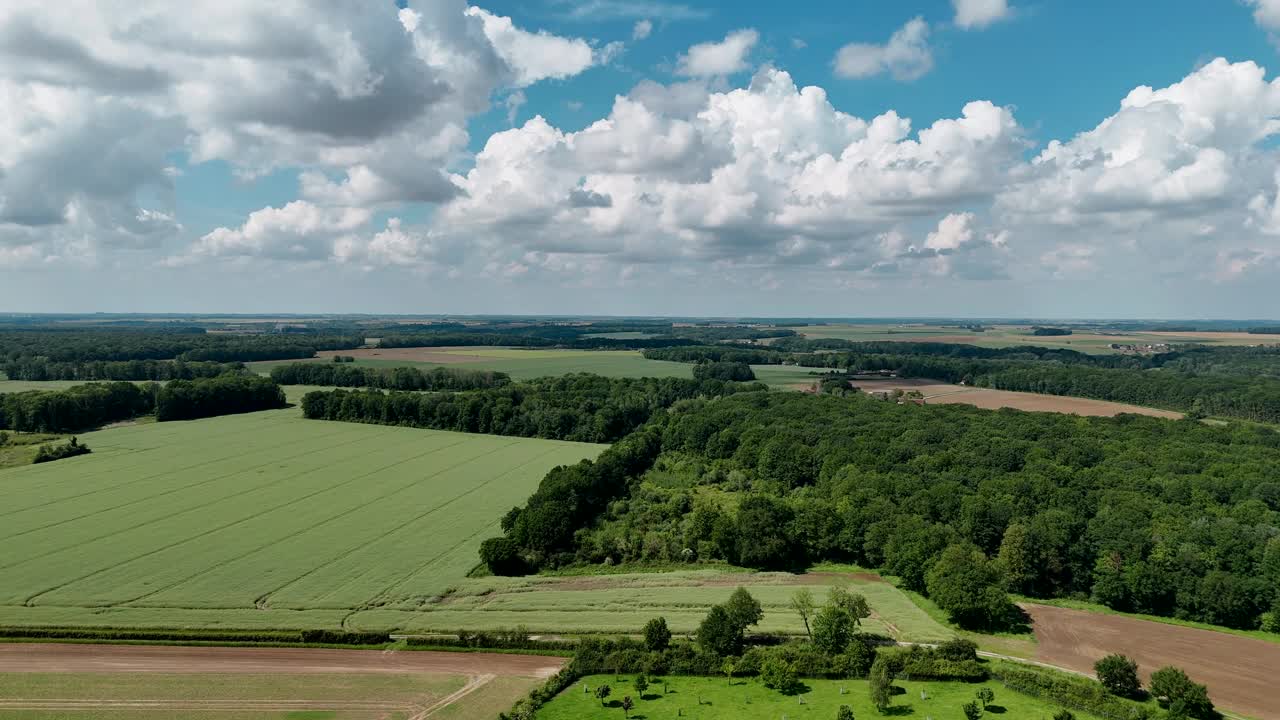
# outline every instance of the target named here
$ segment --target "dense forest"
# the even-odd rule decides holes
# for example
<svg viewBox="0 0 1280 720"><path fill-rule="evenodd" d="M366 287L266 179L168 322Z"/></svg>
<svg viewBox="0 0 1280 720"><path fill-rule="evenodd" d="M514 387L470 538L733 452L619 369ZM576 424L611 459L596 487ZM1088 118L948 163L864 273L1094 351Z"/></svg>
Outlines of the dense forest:
<svg viewBox="0 0 1280 720"><path fill-rule="evenodd" d="M324 336L309 334L209 334L198 328L154 330L93 328L81 330L61 330L53 329L0 331L0 361L6 364L41 358L56 363L81 363L89 361L164 360L173 359L196 362L242 362L313 357L318 350L338 350L358 347L365 341L359 336Z"/></svg>
<svg viewBox="0 0 1280 720"><path fill-rule="evenodd" d="M602 443L618 440L648 421L658 411L684 399L722 396L746 390L763 390L764 385L674 378L609 378L584 374L574 374L462 393L426 393L336 390L309 392L301 401L304 414L307 418L409 426L457 431Z"/></svg>
<svg viewBox="0 0 1280 720"><path fill-rule="evenodd" d="M1280 603L1280 433L1242 424L1221 427L1128 415L1110 419L961 407L897 405L860 397L842 398L784 393L747 393L725 398L680 402L591 461L552 470L523 508L515 509L503 519L504 537L485 543L486 560L508 572L583 563L721 560L757 568L794 568L825 560L859 563L900 577L906 587L931 594L942 562L970 568L1016 592L1036 597L1091 598L1119 610L1179 617L1239 628L1256 628Z"/></svg>
<svg viewBox="0 0 1280 720"><path fill-rule="evenodd" d="M39 381L97 381L108 380L151 381L186 380L204 377L214 377L223 373L243 371L243 363L192 362L155 360L55 362L42 358L28 358L0 365L0 371L10 380Z"/></svg>
<svg viewBox="0 0 1280 720"><path fill-rule="evenodd" d="M59 433L78 432L154 413L159 421L189 419L285 407L285 398L280 387L267 378L245 374L228 374L210 378L172 381L163 386L155 383L109 382L90 383L56 391L32 391L0 394L0 430L13 430L22 432Z"/></svg>
<svg viewBox="0 0 1280 720"><path fill-rule="evenodd" d="M412 367L378 368L360 367L339 363L294 363L273 368L270 374L272 380L281 385L315 385L341 387L362 387L414 391L459 391L494 388L509 384L511 378L504 372L441 367L424 370Z"/></svg>
<svg viewBox="0 0 1280 720"><path fill-rule="evenodd" d="M216 377L193 380L176 380L163 385L156 395L155 413L157 421L185 420L282 408L286 406L284 391L274 382L262 376L243 374L227 374Z"/></svg>

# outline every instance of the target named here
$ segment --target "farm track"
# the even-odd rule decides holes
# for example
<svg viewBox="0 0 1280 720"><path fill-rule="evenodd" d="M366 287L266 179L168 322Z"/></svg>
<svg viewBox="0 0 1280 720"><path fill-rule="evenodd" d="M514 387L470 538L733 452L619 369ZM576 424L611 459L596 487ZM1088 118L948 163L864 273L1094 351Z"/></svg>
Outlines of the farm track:
<svg viewBox="0 0 1280 720"><path fill-rule="evenodd" d="M1280 644L1229 634L1121 616L1026 603L1024 607L1031 615L1038 643L1037 660L1048 664L1087 674L1091 673L1095 661L1110 653L1125 654L1137 661L1144 679L1148 679L1151 671L1167 665L1182 667L1196 681L1206 684L1215 703L1229 710L1263 720L1280 720L1280 692L1275 681L1280 668Z"/></svg>

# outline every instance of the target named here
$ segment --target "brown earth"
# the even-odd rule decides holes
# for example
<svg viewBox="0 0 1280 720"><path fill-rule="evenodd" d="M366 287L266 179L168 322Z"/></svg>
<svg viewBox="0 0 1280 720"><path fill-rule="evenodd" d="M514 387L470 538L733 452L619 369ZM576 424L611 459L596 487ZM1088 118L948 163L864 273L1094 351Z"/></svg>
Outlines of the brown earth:
<svg viewBox="0 0 1280 720"><path fill-rule="evenodd" d="M76 644L0 643L0 673L38 672L43 673L127 672L132 673L264 673L290 674L427 673L477 675L499 675L544 678L554 674L565 662L564 658L509 654L285 648L202 647Z"/></svg>
<svg viewBox="0 0 1280 720"><path fill-rule="evenodd" d="M319 351L316 360L330 360L334 355L349 356L361 359L376 359L441 364L455 364L477 362L494 359L483 354L448 352L459 348L437 347L417 347L413 348L372 348L332 351Z"/></svg>
<svg viewBox="0 0 1280 720"><path fill-rule="evenodd" d="M1222 708L1264 720L1280 720L1280 644L1226 633L1197 629L1121 616L1032 604L1022 606L1031 616L1038 645L1037 661L1090 674L1095 661L1110 653L1121 653L1137 661L1145 682L1153 671L1169 664L1184 669L1193 680L1207 685L1211 698Z"/></svg>
<svg viewBox="0 0 1280 720"><path fill-rule="evenodd" d="M1183 417L1183 413L1092 399L968 387L948 384L926 379L887 379L883 380L855 380L854 384L864 392L891 391L898 389L919 391L925 395L925 404L965 404L987 409L1011 408L1037 412L1053 412L1091 416L1113 416L1124 413L1130 413L1175 419Z"/></svg>

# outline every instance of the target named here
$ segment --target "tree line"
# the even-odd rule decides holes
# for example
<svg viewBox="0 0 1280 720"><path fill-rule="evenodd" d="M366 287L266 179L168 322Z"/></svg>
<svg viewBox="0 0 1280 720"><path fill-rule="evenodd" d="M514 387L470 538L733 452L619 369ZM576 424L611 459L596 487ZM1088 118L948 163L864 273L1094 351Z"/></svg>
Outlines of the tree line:
<svg viewBox="0 0 1280 720"><path fill-rule="evenodd" d="M339 362L329 363L293 363L272 368L270 378L280 385L315 385L341 387L361 387L413 391L463 391L501 387L510 383L510 375L496 371L440 367L424 370L412 367L380 368L360 367Z"/></svg>
<svg viewBox="0 0 1280 720"><path fill-rule="evenodd" d="M242 362L313 357L317 351L351 349L363 345L363 337L354 335L272 334L212 334L195 327L186 331L122 329L116 330L100 329L68 331L46 328L38 330L0 330L0 361L7 363L42 358L55 363L80 363L92 361L163 360L175 359L191 362Z"/></svg>
<svg viewBox="0 0 1280 720"><path fill-rule="evenodd" d="M1045 598L1087 596L1117 610L1183 618L1239 628L1280 627L1280 482L1273 470L1280 462L1280 432L1242 424L1223 427L1134 416L1095 418L950 406L900 406L868 399L774 393L746 393L716 400L682 403L649 422L593 461L552 470L526 504L502 519L503 536L486 543L481 557L499 572L521 572L578 563L724 561L753 568L790 569L821 561L853 562L899 576L904 587L930 595L960 623L989 627L1019 620L1004 591Z"/></svg>
<svg viewBox="0 0 1280 720"><path fill-rule="evenodd" d="M163 386L156 383L108 382L91 383L55 391L33 391L0 394L0 429L22 432L57 433L78 432L117 422L152 414L160 421L189 419L285 407L284 392L270 379L248 374L227 374L211 378L172 381Z"/></svg>
<svg viewBox="0 0 1280 720"><path fill-rule="evenodd" d="M717 380L694 380L674 378L608 378L586 374L573 374L473 391L429 393L333 390L309 392L301 402L306 418L397 425L469 432L602 443L618 440L649 420L652 415L682 399L726 395L746 389L759 390L764 385L729 383Z"/></svg>
<svg viewBox="0 0 1280 720"><path fill-rule="evenodd" d="M20 360L4 364L0 369L9 380L40 381L97 381L112 380L135 381L164 381L182 379L186 380L204 377L213 377L229 372L238 372L244 369L243 363L194 362L151 360L101 361L103 360L57 362L42 358L25 358Z"/></svg>

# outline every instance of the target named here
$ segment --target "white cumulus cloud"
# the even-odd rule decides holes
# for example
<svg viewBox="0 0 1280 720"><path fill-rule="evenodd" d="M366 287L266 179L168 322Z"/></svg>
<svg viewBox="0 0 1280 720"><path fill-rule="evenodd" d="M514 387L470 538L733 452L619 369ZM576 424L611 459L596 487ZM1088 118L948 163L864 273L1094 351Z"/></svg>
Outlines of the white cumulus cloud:
<svg viewBox="0 0 1280 720"><path fill-rule="evenodd" d="M952 0L955 12L955 24L959 27L965 29L978 29L986 27L998 21L1008 17L1011 13L1007 0Z"/></svg>
<svg viewBox="0 0 1280 720"><path fill-rule="evenodd" d="M729 33L722 42L707 42L694 45L679 60L676 72L681 75L695 77L722 76L733 74L748 68L748 56L759 40L759 33L753 29L744 29Z"/></svg>
<svg viewBox="0 0 1280 720"><path fill-rule="evenodd" d="M916 17L894 32L886 44L851 43L840 48L833 63L836 74L846 78L865 78L888 72L897 80L908 81L916 79L928 73L934 66L932 51L928 44L929 32L928 24L921 17Z"/></svg>

